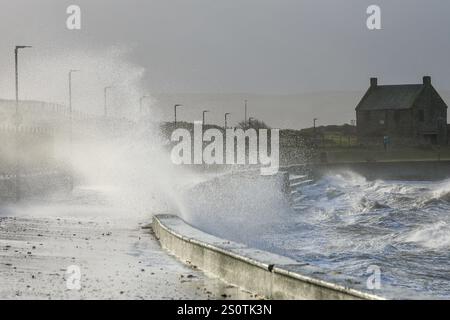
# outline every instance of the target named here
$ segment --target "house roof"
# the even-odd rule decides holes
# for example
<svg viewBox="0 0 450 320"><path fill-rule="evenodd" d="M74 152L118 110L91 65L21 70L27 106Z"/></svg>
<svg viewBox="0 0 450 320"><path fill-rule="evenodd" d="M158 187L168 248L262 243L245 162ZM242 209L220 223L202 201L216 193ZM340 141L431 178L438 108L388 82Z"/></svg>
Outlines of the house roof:
<svg viewBox="0 0 450 320"><path fill-rule="evenodd" d="M407 109L411 108L424 87L424 84L411 84L407 85L379 85L370 88L357 107L358 110L366 110Z"/></svg>

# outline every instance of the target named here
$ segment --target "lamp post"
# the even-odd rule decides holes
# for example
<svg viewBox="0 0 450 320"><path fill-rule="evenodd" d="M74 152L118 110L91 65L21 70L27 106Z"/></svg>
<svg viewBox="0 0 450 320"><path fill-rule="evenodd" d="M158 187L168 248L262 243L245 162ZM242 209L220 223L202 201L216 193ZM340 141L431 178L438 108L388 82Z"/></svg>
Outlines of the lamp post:
<svg viewBox="0 0 450 320"><path fill-rule="evenodd" d="M104 117L106 118L108 114L107 103L107 91L113 88L111 87L113 86L108 86L104 88Z"/></svg>
<svg viewBox="0 0 450 320"><path fill-rule="evenodd" d="M139 101L140 108L140 112L142 115L143 110L143 106L142 104L144 99L151 97L147 95L145 95L141 97Z"/></svg>
<svg viewBox="0 0 450 320"><path fill-rule="evenodd" d="M177 109L178 107L182 107L182 105L180 104L175 104L174 107L174 123L176 126L177 122Z"/></svg>
<svg viewBox="0 0 450 320"><path fill-rule="evenodd" d="M205 124L205 114L209 112L209 110L204 110L202 113L202 126L206 125Z"/></svg>
<svg viewBox="0 0 450 320"><path fill-rule="evenodd" d="M25 46L15 46L14 52L15 56L15 96L16 100L15 121L15 127L16 135L15 140L16 156L15 179L15 189L16 201L19 201L21 197L20 184L20 168L19 145L19 127L20 123L19 114L19 90L18 67L18 52L20 49L31 48L31 46Z"/></svg>
<svg viewBox="0 0 450 320"><path fill-rule="evenodd" d="M72 73L77 72L81 71L80 70L72 69L69 72L68 76L69 82L69 111L71 119L72 119L72 85Z"/></svg>
<svg viewBox="0 0 450 320"><path fill-rule="evenodd" d="M228 116L232 113L225 113L224 118L225 122L224 120L224 129L226 130L228 128L227 123L227 116Z"/></svg>
<svg viewBox="0 0 450 320"><path fill-rule="evenodd" d="M68 74L69 84L69 105L70 125L70 138L69 136L70 142L70 152L72 155L73 145L73 118L72 97L72 75L74 72L78 72L81 70L71 69ZM74 181L73 172L71 172L70 183L70 187L72 191L74 187Z"/></svg>
<svg viewBox="0 0 450 320"><path fill-rule="evenodd" d="M247 121L247 106L248 100L244 100L244 109L245 107L244 116L244 123L246 126L248 122Z"/></svg>
<svg viewBox="0 0 450 320"><path fill-rule="evenodd" d="M18 70L18 52L20 49L31 48L33 48L30 46L16 46L14 51L15 55L15 85L16 103L16 113L18 113L19 97L19 89Z"/></svg>

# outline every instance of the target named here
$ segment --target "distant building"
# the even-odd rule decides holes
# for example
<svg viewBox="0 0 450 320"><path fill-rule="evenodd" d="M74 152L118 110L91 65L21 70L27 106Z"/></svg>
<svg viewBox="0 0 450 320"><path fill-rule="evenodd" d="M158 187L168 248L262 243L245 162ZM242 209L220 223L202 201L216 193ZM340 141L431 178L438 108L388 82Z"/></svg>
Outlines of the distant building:
<svg viewBox="0 0 450 320"><path fill-rule="evenodd" d="M370 78L370 87L356 108L357 126L358 140L363 143L383 143L383 137L388 136L393 144L447 144L447 105L431 84L431 77L425 76L422 84L398 85L378 85L377 78Z"/></svg>

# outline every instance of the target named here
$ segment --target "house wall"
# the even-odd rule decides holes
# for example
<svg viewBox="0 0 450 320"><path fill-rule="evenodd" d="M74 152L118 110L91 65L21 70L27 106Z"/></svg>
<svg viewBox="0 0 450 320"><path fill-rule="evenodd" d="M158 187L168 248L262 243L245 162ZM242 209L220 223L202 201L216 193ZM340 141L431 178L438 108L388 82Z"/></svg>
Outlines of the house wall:
<svg viewBox="0 0 450 320"><path fill-rule="evenodd" d="M436 143L443 145L448 143L447 136L447 107L445 103L434 88L432 86L428 86L423 91L415 103L413 109L414 116L413 120L414 132L414 136L422 143L427 143L426 134L437 134L437 139ZM421 112L423 115L423 119L421 119Z"/></svg>
<svg viewBox="0 0 450 320"><path fill-rule="evenodd" d="M447 107L445 103L433 87L430 85L425 87L420 95L411 109L369 110L357 110L356 114L357 118L357 131L358 137L361 143L370 144L374 143L379 144L383 143L383 136L390 136L392 144L401 144L410 145L427 143L431 143L430 136L436 134L436 143L443 145L448 144L447 119Z"/></svg>
<svg viewBox="0 0 450 320"><path fill-rule="evenodd" d="M414 137L413 118L412 112L409 108L404 110L379 110L357 111L357 131L360 142L371 144L382 144L384 136L390 136L392 144L402 143L403 144L411 144L413 135Z"/></svg>

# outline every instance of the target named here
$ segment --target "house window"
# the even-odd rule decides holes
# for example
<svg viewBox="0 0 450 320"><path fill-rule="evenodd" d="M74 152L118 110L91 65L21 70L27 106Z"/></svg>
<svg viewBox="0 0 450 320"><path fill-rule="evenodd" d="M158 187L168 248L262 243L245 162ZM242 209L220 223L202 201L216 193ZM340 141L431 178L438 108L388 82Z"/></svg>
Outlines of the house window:
<svg viewBox="0 0 450 320"><path fill-rule="evenodd" d="M385 120L381 119L380 121L379 119L379 124L382 125L386 124L385 123Z"/></svg>
<svg viewBox="0 0 450 320"><path fill-rule="evenodd" d="M420 122L424 122L425 120L425 114L424 110L419 110L418 113L418 121Z"/></svg>

